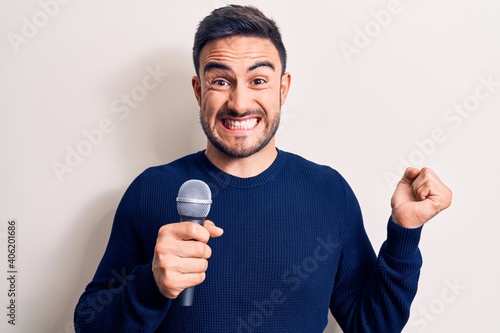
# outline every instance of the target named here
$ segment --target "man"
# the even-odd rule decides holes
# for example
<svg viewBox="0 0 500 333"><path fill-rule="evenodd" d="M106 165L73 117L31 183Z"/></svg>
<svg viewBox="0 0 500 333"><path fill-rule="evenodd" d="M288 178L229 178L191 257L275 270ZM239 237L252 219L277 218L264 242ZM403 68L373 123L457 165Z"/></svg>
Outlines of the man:
<svg viewBox="0 0 500 333"><path fill-rule="evenodd" d="M95 275L82 296L75 310L75 326L78 332L321 332L327 327L327 315L329 309L345 332L400 332L408 319L410 305L416 292L421 262L418 246L422 225L451 204L451 192L430 169L408 168L392 197L392 213L387 225L387 238L377 258L366 235L357 201L346 181L333 169L315 164L296 155L276 149L274 136L278 127L281 107L285 102L292 77L286 70L286 54L278 28L256 8L231 5L214 11L200 23L195 38L193 53L196 75L191 81L200 109L200 121L208 139L206 150L182 158L169 164L147 169L128 188L117 210L108 246ZM211 187L213 203L204 227L190 222L179 222L175 199L180 185L190 179L201 179ZM180 306L175 300L182 290L197 285L193 306Z"/></svg>

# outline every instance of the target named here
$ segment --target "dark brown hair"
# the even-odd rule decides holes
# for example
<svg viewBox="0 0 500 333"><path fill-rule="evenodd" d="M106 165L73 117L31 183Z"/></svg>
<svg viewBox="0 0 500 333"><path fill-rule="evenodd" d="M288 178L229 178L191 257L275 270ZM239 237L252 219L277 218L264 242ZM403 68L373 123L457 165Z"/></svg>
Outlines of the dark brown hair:
<svg viewBox="0 0 500 333"><path fill-rule="evenodd" d="M216 9L199 23L194 42L193 49L193 60L196 73L199 77L200 57L203 48L207 43L215 40L232 36L248 36L269 39L274 45L278 51L281 60L282 74L286 73L285 72L287 56L280 32L274 20L268 18L258 9L252 6L229 5L224 7Z"/></svg>

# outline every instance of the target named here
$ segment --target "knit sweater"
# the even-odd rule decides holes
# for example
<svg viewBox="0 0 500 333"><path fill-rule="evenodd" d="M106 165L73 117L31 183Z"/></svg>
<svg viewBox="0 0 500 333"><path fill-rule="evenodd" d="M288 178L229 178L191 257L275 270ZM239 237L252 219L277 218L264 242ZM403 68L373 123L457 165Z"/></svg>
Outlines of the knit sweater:
<svg viewBox="0 0 500 333"><path fill-rule="evenodd" d="M136 178L126 191L117 209L108 245L92 281L88 284L75 309L75 327L77 332L175 332L190 333L215 332L320 333L326 328L329 309L345 332L400 332L408 319L410 305L415 295L422 261L418 247L421 229L404 229L388 219L387 239L383 244L377 258L364 229L360 207L350 187L340 174L330 167L318 165L293 154L279 150L277 157L269 168L255 177L239 178L223 172L210 162L203 151L185 157L165 165L149 168ZM151 271L153 254L159 228L165 224L179 221L176 199L180 185L188 179L201 179L210 186L213 201L208 218L225 230L223 236L208 240L212 253L204 282L196 286L193 305L184 307L160 295Z"/></svg>

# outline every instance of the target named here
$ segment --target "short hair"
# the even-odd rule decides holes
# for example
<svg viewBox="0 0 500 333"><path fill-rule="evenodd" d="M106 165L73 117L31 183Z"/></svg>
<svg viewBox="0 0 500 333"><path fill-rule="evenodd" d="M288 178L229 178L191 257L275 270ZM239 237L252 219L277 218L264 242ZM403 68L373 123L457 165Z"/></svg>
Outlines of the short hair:
<svg viewBox="0 0 500 333"><path fill-rule="evenodd" d="M267 17L258 9L253 6L230 5L213 10L211 14L204 18L199 24L195 36L193 48L193 60L196 73L199 77L200 57L201 53L206 44L212 41L232 36L248 36L269 39L277 49L281 61L282 75L285 71L287 57L286 52L279 29L274 20Z"/></svg>

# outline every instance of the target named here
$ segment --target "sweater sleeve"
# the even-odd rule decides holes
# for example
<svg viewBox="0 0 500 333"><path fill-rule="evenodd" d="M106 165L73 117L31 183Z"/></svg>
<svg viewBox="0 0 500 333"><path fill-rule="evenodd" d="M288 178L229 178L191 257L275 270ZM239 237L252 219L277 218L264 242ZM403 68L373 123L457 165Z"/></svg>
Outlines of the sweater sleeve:
<svg viewBox="0 0 500 333"><path fill-rule="evenodd" d="M345 223L342 234L343 246L333 292L331 297L330 308L333 315L345 333L354 332L381 332L386 333L401 332L409 317L409 310L416 293L422 260L418 246L422 228L414 229L406 229L397 225L389 218L387 229L387 238L381 247L378 258L375 254L364 229L361 213L357 199L348 184L342 179L345 192Z"/></svg>
<svg viewBox="0 0 500 333"><path fill-rule="evenodd" d="M151 268L151 259L146 259L141 250L139 231L141 220L141 185L140 176L129 186L118 207L114 220L109 241L104 255L92 280L88 285L80 298L75 310L74 319L76 332L154 332L163 320L170 306L171 301L161 295L155 283Z"/></svg>

